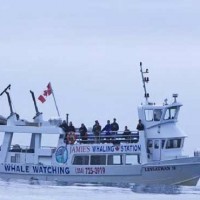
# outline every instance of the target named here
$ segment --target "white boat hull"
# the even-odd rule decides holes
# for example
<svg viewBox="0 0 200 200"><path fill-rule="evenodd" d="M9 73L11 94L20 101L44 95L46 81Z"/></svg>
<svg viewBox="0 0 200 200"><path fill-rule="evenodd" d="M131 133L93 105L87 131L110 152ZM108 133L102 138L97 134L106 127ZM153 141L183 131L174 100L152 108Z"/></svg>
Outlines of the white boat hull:
<svg viewBox="0 0 200 200"><path fill-rule="evenodd" d="M33 165L24 165L8 164L6 165L2 164L0 168L0 178L13 179L42 180L49 181L56 181L72 183L102 183L125 184L133 183L135 184L156 185L160 184L165 185L183 185L192 186L196 185L200 177L200 162L193 162L195 163L185 164L181 163L173 164L151 164L145 165L123 166L88 166L69 166L71 167L63 166L55 166Z"/></svg>

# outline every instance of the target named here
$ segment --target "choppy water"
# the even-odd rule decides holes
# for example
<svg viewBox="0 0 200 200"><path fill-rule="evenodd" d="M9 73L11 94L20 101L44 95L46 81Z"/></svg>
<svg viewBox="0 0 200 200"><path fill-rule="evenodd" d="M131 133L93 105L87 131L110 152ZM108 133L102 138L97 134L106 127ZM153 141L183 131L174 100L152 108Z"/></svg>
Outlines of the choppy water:
<svg viewBox="0 0 200 200"><path fill-rule="evenodd" d="M128 200L136 199L139 200L151 199L158 200L156 199L169 200L191 200L200 200L200 185L193 187L164 186L143 186L141 185L137 186L133 185L121 186L111 186L87 184L72 184L74 185L61 184L53 182L29 182L20 180L16 181L8 181L0 180L0 200L63 200L84 200L88 199L103 200L121 200L119 199Z"/></svg>

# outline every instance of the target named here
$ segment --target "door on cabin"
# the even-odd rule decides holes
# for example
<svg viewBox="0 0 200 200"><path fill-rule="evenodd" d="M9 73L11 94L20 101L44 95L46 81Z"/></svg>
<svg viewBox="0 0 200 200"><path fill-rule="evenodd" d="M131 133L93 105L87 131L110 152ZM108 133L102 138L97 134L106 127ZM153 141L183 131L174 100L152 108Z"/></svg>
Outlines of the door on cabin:
<svg viewBox="0 0 200 200"><path fill-rule="evenodd" d="M159 161L161 158L161 140L160 139L156 139L154 140L153 141L153 150L152 154L154 154L152 156L154 161Z"/></svg>

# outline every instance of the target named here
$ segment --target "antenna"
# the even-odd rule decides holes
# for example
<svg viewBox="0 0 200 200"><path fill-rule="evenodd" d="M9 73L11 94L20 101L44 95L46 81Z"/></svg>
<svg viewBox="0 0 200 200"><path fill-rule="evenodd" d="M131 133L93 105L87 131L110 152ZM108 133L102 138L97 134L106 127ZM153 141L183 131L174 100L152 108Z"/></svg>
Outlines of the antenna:
<svg viewBox="0 0 200 200"><path fill-rule="evenodd" d="M144 73L145 74L149 73L149 71L147 68L146 71L143 71L142 66L142 62L140 62L140 70L142 78L143 85L144 91L144 97L145 97L147 102L148 102L149 94L148 92L147 94L146 83L150 82L149 81L149 77L144 77Z"/></svg>

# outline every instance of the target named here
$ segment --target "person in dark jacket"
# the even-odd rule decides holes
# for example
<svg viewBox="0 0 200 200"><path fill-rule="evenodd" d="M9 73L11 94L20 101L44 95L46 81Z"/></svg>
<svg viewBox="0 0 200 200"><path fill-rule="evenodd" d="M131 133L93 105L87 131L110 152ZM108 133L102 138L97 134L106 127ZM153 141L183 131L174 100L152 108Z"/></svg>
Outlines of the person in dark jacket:
<svg viewBox="0 0 200 200"><path fill-rule="evenodd" d="M75 128L72 123L72 122L69 123L68 132L75 132Z"/></svg>
<svg viewBox="0 0 200 200"><path fill-rule="evenodd" d="M64 142L67 143L67 137L68 129L68 125L65 119L60 126L63 130L65 133L64 138Z"/></svg>
<svg viewBox="0 0 200 200"><path fill-rule="evenodd" d="M87 139L87 129L83 123L82 122L80 129L79 127L79 132L82 140L84 143Z"/></svg>
<svg viewBox="0 0 200 200"><path fill-rule="evenodd" d="M100 140L101 127L98 121L99 120L96 120L92 130L95 137L94 140L95 138L95 143L98 143Z"/></svg>
<svg viewBox="0 0 200 200"><path fill-rule="evenodd" d="M105 126L102 130L103 133L105 131L106 136L106 140L110 140L111 139L110 135L111 137L111 127L110 120L107 120L107 124Z"/></svg>
<svg viewBox="0 0 200 200"><path fill-rule="evenodd" d="M68 125L65 119L60 126L63 130L66 134L68 131Z"/></svg>
<svg viewBox="0 0 200 200"><path fill-rule="evenodd" d="M142 119L139 119L138 124L136 128L138 131L144 130L144 126L141 120Z"/></svg>
<svg viewBox="0 0 200 200"><path fill-rule="evenodd" d="M125 126L125 129L123 133L125 140L130 140L131 138L131 131L127 128L129 127Z"/></svg>
<svg viewBox="0 0 200 200"><path fill-rule="evenodd" d="M111 130L114 136L115 134L116 136L118 129L119 131L119 126L117 122L116 121L116 117L115 119L114 117L113 122L111 125Z"/></svg>

